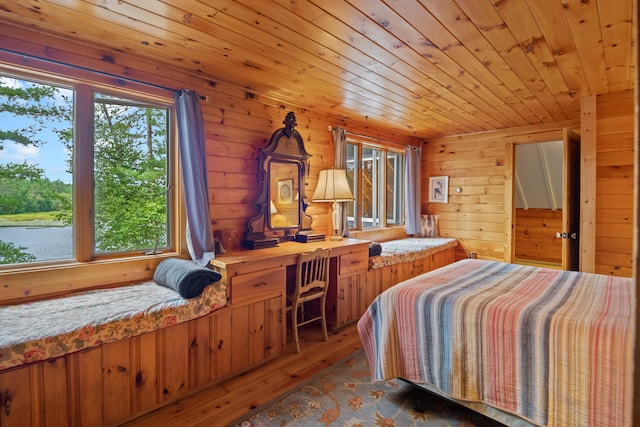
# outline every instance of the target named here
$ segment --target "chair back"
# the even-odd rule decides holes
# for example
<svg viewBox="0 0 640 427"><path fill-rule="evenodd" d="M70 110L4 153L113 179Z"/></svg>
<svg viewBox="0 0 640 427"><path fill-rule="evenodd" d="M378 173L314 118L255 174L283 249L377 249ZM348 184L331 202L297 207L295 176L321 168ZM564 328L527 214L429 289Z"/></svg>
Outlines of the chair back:
<svg viewBox="0 0 640 427"><path fill-rule="evenodd" d="M326 290L329 280L329 261L330 257L329 250L319 248L314 251L309 253L304 253L299 256L297 268L296 286L295 295L303 295L311 291L317 291Z"/></svg>

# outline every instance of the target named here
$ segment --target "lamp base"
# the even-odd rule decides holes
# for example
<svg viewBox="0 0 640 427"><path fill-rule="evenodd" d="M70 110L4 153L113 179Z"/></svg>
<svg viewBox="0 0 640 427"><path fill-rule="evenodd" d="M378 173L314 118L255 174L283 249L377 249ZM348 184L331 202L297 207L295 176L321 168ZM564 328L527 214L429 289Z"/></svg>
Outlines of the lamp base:
<svg viewBox="0 0 640 427"><path fill-rule="evenodd" d="M343 237L338 235L332 235L330 238L330 240L334 241L338 241L343 240Z"/></svg>

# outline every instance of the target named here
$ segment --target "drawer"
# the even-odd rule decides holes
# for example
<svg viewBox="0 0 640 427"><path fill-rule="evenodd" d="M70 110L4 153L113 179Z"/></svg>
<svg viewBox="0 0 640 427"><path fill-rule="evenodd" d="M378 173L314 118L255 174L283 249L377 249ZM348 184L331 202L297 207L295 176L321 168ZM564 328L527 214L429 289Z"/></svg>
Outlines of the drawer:
<svg viewBox="0 0 640 427"><path fill-rule="evenodd" d="M279 267L231 277L231 303L235 305L268 299L280 295L284 295L286 288L286 271L284 267Z"/></svg>
<svg viewBox="0 0 640 427"><path fill-rule="evenodd" d="M365 272L368 267L368 251L360 251L341 255L339 263L340 269L340 275L346 275L356 273Z"/></svg>

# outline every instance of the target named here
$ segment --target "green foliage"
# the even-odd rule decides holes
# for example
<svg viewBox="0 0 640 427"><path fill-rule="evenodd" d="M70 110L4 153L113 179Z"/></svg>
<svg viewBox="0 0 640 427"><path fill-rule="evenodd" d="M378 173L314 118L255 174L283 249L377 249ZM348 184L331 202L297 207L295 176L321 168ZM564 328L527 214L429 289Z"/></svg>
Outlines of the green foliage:
<svg viewBox="0 0 640 427"><path fill-rule="evenodd" d="M101 252L144 250L167 245L167 108L160 108L102 95L96 95L94 115L94 220L96 249ZM37 146L47 142L38 139L39 132L52 127L60 142L65 145L69 153L68 170L73 173L74 132L73 125L73 103L54 85L27 84L20 88L0 87L0 110L28 120L28 125L18 129L6 129L12 125L6 119L0 125L0 141L10 141L27 146ZM72 224L73 200L72 186L59 181L51 181L44 176L43 170L36 165L14 164L0 165L0 214L31 212L56 211L56 218L66 224ZM32 261L31 255L21 252L26 248L15 248L11 244L0 241L0 258L12 262Z"/></svg>
<svg viewBox="0 0 640 427"><path fill-rule="evenodd" d="M96 244L101 251L120 251L152 248L166 245L166 219L167 213L166 190L166 111L162 109L147 108L138 106L123 105L105 100L96 104L95 123L96 146L94 151L95 161L95 204Z"/></svg>
<svg viewBox="0 0 640 427"><path fill-rule="evenodd" d="M72 186L59 181L51 181L44 176L44 171L34 165L10 163L6 165L0 165L0 214L14 214L32 212L47 212L61 210L70 208L62 202L71 197Z"/></svg>
<svg viewBox="0 0 640 427"><path fill-rule="evenodd" d="M7 264L23 262L31 262L36 260L36 257L24 251L28 248L22 247L17 247L9 242L4 242L0 240L0 264Z"/></svg>
<svg viewBox="0 0 640 427"><path fill-rule="evenodd" d="M69 123L73 110L72 103L54 86L35 84L22 88L0 86L0 111L30 119L28 126L18 129L0 129L0 141L11 141L23 145L41 145L45 141L38 140L36 136L45 126L57 121Z"/></svg>

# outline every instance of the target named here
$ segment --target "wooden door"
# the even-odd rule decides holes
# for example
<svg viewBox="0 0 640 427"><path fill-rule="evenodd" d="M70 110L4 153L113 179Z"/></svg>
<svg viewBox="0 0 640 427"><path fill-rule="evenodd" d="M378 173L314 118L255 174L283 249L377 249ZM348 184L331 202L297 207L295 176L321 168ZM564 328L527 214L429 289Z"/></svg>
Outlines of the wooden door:
<svg viewBox="0 0 640 427"><path fill-rule="evenodd" d="M0 374L0 426L5 427L24 427L36 424L33 417L39 412L32 406L31 387L32 383L31 366L25 366L7 371Z"/></svg>
<svg viewBox="0 0 640 427"><path fill-rule="evenodd" d="M268 359L280 353L284 350L286 341L285 302L285 298L281 296L265 301L265 323L264 356Z"/></svg>
<svg viewBox="0 0 640 427"><path fill-rule="evenodd" d="M505 207L507 214L505 232L506 237L505 262L528 263L536 264L539 260L543 264L570 270L578 270L580 253L579 248L580 202L580 142L579 135L569 129L534 135L513 137L508 141L505 162L506 175L505 188ZM516 147L521 144L532 144L543 143L548 141L561 141L562 163L561 184L552 186L553 188L560 187L562 194L557 203L557 208L562 210L561 214L547 215L544 208L539 211L544 213L533 215L531 220L540 223L540 232L531 229L530 224L519 220L516 205ZM529 246L539 252L530 252L535 256L525 257L519 256L517 248L518 238L523 232L527 235ZM540 233L544 240L536 241ZM536 258L538 253L544 256L540 259ZM552 170L561 170L554 167Z"/></svg>
<svg viewBox="0 0 640 427"><path fill-rule="evenodd" d="M566 128L563 135L564 161L563 188L563 209L562 218L563 226L562 235L563 239L562 244L563 257L562 260L562 268L565 270L579 271L580 205L580 140L578 134Z"/></svg>
<svg viewBox="0 0 640 427"><path fill-rule="evenodd" d="M286 329L284 317L284 296L279 296L259 301L233 308L231 316L232 332L233 336L231 364L232 372L240 372L280 353L284 350L286 335Z"/></svg>
<svg viewBox="0 0 640 427"><path fill-rule="evenodd" d="M110 425L127 418L132 414L132 387L135 383L132 379L132 366L130 345L132 340L126 339L107 343L102 346L102 357L103 413L103 420L106 425Z"/></svg>
<svg viewBox="0 0 640 427"><path fill-rule="evenodd" d="M232 372L239 372L257 364L265 359L265 316L266 310L265 301L259 301L254 303L232 308L232 329L233 333L232 354Z"/></svg>
<svg viewBox="0 0 640 427"><path fill-rule="evenodd" d="M70 414L68 410L69 406L68 367L68 356L63 356L34 365L34 369L39 369L42 380L42 412L44 420L44 425L49 425L53 426L62 425L69 425Z"/></svg>
<svg viewBox="0 0 640 427"><path fill-rule="evenodd" d="M543 141L530 144L518 144L516 148L516 166L515 179L516 185L514 218L515 248L515 262L519 263L550 266L560 268L562 264L562 240L555 237L562 229L563 196L564 146L561 136L555 140Z"/></svg>
<svg viewBox="0 0 640 427"><path fill-rule="evenodd" d="M337 292L335 306L335 312L330 315L328 314L328 327L330 330L334 330L347 324L354 320L354 317L358 309L358 276L348 276L346 277L339 277L337 285Z"/></svg>

